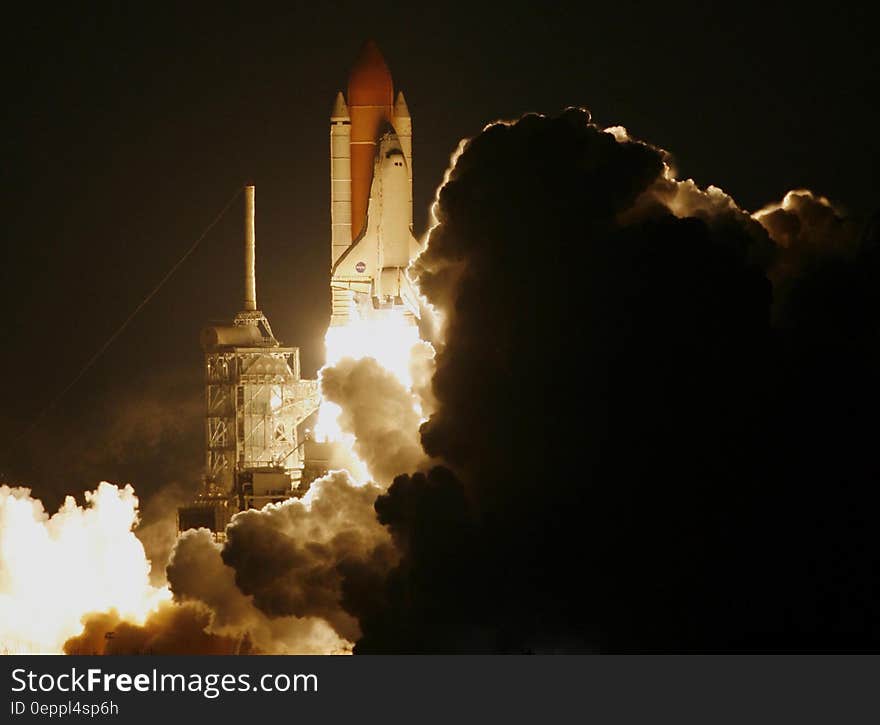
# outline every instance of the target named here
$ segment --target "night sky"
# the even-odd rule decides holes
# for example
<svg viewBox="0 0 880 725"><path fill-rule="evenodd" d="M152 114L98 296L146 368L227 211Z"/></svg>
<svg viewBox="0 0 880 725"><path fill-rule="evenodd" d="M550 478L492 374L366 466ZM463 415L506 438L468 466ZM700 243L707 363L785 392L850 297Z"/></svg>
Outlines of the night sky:
<svg viewBox="0 0 880 725"><path fill-rule="evenodd" d="M75 388L31 429L33 421L172 265L245 181L257 185L257 295L280 340L301 347L304 371L311 376L321 364L321 339L329 318L328 113L363 39L376 39L413 114L416 232L424 231L429 204L460 138L476 135L487 122L535 111L555 114L571 104L588 107L599 125L625 125L633 135L672 151L680 177L720 186L749 211L779 199L789 188L810 187L861 220L877 208L880 105L876 103L878 55L876 24L865 4L825 4L820 13L794 4L614 3L536 6L443 6L320 4L279 8L253 5L233 10L213 4L193 9L17 7L3 24L4 119L2 304L6 312L1 472L5 479L31 486L51 507L61 492L80 491L100 479L131 480L142 494L174 481L195 484L202 461L199 329L209 320L229 318L240 307L240 206L237 202L187 263Z"/></svg>

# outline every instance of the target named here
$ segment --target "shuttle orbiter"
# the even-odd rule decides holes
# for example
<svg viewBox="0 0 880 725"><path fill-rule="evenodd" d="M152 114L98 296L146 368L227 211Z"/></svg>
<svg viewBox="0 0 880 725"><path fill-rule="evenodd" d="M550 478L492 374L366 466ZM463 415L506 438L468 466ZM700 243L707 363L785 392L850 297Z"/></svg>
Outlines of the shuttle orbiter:
<svg viewBox="0 0 880 725"><path fill-rule="evenodd" d="M410 115L402 92L393 102L393 83L389 69L376 44L369 40L362 48L349 77L348 104L342 93L338 93L331 115L331 260L332 326L344 325L355 317L367 317L388 309L399 309L414 322L419 312L418 299L404 271L422 248L412 232L412 131Z"/></svg>

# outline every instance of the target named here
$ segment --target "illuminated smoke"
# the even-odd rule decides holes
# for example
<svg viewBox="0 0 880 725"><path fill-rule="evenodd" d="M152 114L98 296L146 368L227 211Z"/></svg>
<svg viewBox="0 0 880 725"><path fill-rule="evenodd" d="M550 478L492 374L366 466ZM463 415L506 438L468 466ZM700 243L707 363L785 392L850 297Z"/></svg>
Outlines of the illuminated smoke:
<svg viewBox="0 0 880 725"><path fill-rule="evenodd" d="M349 597L361 603L376 589L398 558L387 531L376 519L373 504L381 489L371 484L357 485L342 471L315 481L305 498L237 514L227 531L228 543L219 546L207 530L189 530L179 537L166 573L175 600L170 602L168 590L160 590L157 603L139 616L131 616L121 595L102 604L84 603L76 612L64 607L72 625L56 638L51 650L77 654L245 654L251 652L287 654L349 653L360 635L358 621L346 610ZM118 581L122 591L134 591L129 581ZM116 514L117 527L125 522Z"/></svg>
<svg viewBox="0 0 880 725"><path fill-rule="evenodd" d="M346 326L329 327L325 339L327 362L319 373L323 397L315 432L318 440L332 440L346 448L353 460L349 472L356 481L372 480L387 486L397 472L416 468L425 458L420 446L418 429L431 407L430 379L433 369L433 347L419 338L418 327L400 311L390 310L371 318L354 317Z"/></svg>
<svg viewBox="0 0 880 725"><path fill-rule="evenodd" d="M186 531L180 538L168 571L169 580L175 589L175 602L165 602L141 624L122 621L115 611L87 615L84 620L85 626L82 634L67 641L64 650L69 654L288 654L306 654L349 653L353 644L341 638L326 621L315 617L268 617L254 606L251 599L236 587L234 570L222 563L221 548L206 529Z"/></svg>
<svg viewBox="0 0 880 725"><path fill-rule="evenodd" d="M344 358L335 365L322 370L322 391L324 399L339 406L337 422L342 432L350 434L352 441L352 450L365 465L374 481L387 487L396 475L403 471L414 471L427 461L419 438L420 412L420 399L389 370L382 367L374 358L356 359Z"/></svg>
<svg viewBox="0 0 880 725"><path fill-rule="evenodd" d="M849 220L827 199L808 190L795 190L787 193L781 202L768 205L753 214L754 219L765 229L777 246L778 253L769 274L775 285L781 287L789 282L802 276L812 268L834 258L851 258L858 250L859 230L856 224Z"/></svg>
<svg viewBox="0 0 880 725"><path fill-rule="evenodd" d="M121 489L103 481L95 491L85 493L86 505L81 508L69 495L55 515L47 515L40 501L32 498L28 489L0 487L0 646L14 651L61 652L65 640L82 632L81 618L88 613L115 610L121 620L141 624L150 612L170 596L167 590L154 588L149 582L150 565L141 543L132 532L138 517L138 499L129 485Z"/></svg>
<svg viewBox="0 0 880 725"><path fill-rule="evenodd" d="M177 605L164 601L155 612L151 613L143 624L136 624L121 619L116 611L89 614L84 617L84 628L81 634L68 640L64 646L64 653L74 655L189 654L249 654L253 649L249 638L239 636L227 637L210 633L211 612L205 607L195 604Z"/></svg>
<svg viewBox="0 0 880 725"><path fill-rule="evenodd" d="M856 230L852 222L846 220L828 199L805 189L788 191L781 202L770 204L759 210L753 215L767 230L778 244L785 248L803 246L827 251L833 249L852 248L852 238Z"/></svg>

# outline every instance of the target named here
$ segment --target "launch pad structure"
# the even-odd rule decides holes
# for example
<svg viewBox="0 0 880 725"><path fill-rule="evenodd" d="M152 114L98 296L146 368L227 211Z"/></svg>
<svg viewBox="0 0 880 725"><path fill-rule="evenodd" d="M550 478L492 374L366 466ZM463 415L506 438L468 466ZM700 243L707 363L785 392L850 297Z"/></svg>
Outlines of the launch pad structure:
<svg viewBox="0 0 880 725"><path fill-rule="evenodd" d="M210 326L202 331L201 342L205 355L205 385L206 405L205 422L206 462L203 489L194 502L178 510L178 530L205 527L219 535L235 512L289 499L304 492L302 451L298 427L319 407L318 381L301 378L299 348L282 346L275 338L265 315L257 309L255 273L254 186L245 188L245 308L235 316L231 324Z"/></svg>
<svg viewBox="0 0 880 725"><path fill-rule="evenodd" d="M235 513L304 495L313 480L329 472L336 443L313 441L299 429L321 404L317 380L301 378L299 348L282 346L273 334L266 316L257 308L255 268L254 186L245 187L244 263L245 291L243 308L230 323L205 327L200 338L205 357L205 437L206 463L202 490L191 504L178 509L178 529L207 528L220 540L228 522ZM419 299L405 271L422 249L412 230L412 120L402 91L395 98L393 81L385 60L375 43L367 40L351 70L346 97L338 92L330 116L330 261L331 327L344 327L362 320L398 314L414 326L419 316Z"/></svg>

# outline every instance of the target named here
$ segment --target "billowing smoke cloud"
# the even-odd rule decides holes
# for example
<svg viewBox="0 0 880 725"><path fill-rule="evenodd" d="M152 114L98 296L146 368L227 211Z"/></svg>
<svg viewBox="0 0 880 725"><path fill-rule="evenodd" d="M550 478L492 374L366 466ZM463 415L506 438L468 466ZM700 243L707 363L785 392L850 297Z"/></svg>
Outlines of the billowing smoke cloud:
<svg viewBox="0 0 880 725"><path fill-rule="evenodd" d="M439 194L429 246L415 266L421 290L442 320L436 355L428 347L416 349L405 386L406 361L337 357L322 372L322 388L375 482L358 486L343 472L316 481L306 498L236 515L221 547L204 531L189 532L178 540L166 574L175 600L137 618L113 595L81 604L57 634L72 652L331 652L356 647L356 652L527 651L876 646L880 643L874 595L876 468L870 419L880 403L877 275L880 271L877 231L861 233L826 200L805 191L789 193L781 203L749 215L721 190L675 179L670 155L617 129L602 130L574 108L555 118L528 116L513 124L495 124L462 146ZM133 538L131 505L118 520L114 536ZM133 590L149 592L142 547ZM0 588L12 579L0 568Z"/></svg>
<svg viewBox="0 0 880 725"><path fill-rule="evenodd" d="M845 217L825 198L806 190L790 191L780 203L769 205L755 213L754 217L767 232L776 244L776 253L772 264L768 268L768 276L773 281L775 292L774 318L781 324L790 323L789 316L797 313L797 303L792 310L788 298L797 292L798 284L824 268L846 260L852 262L861 248L860 226Z"/></svg>
<svg viewBox="0 0 880 725"><path fill-rule="evenodd" d="M71 623L57 642L67 653L142 654L348 653L360 636L359 623L349 610L378 607L374 601L389 570L397 563L398 555L388 532L375 517L374 502L383 489L373 484L356 485L345 472L337 472L315 482L304 498L238 514L227 529L227 543L217 544L208 530L191 530L179 537L167 569L167 579L174 598L137 619L117 613L124 610L113 600L93 602L72 611L65 609ZM141 546L129 531L136 519L115 514L113 523ZM114 578L126 562L112 562L105 574ZM130 581L124 583L125 592L131 593ZM105 484L102 493L117 490ZM150 566L138 570L144 578Z"/></svg>
<svg viewBox="0 0 880 725"><path fill-rule="evenodd" d="M325 399L340 406L339 425L343 432L353 434L355 438L354 451L365 464L375 481L387 487L395 475L402 471L415 470L427 460L421 445L419 434L420 417L416 407L420 402L416 394L407 389L399 379L370 357L359 359L344 358L334 366L322 370L321 389ZM420 359L414 367L421 370L424 366L424 361Z"/></svg>
<svg viewBox="0 0 880 725"><path fill-rule="evenodd" d="M9 651L58 652L69 637L80 634L81 618L88 613L116 609L121 619L139 622L168 594L149 584L150 565L141 543L131 531L137 520L138 501L130 485L120 489L108 483L101 483L96 490L85 494L86 505L82 508L69 496L54 515L47 514L40 501L32 498L28 489L0 487L0 644Z"/></svg>
<svg viewBox="0 0 880 725"><path fill-rule="evenodd" d="M338 472L315 482L305 498L239 514L227 531L228 541L222 553L223 561L235 570L235 582L244 593L252 596L256 607L270 616L318 616L329 622L342 637L353 642L360 633L356 620L342 608L347 577L357 580L369 579L372 572L384 573L396 562L397 556L386 531L376 519L373 505L381 489L373 485L355 486L344 472Z"/></svg>
<svg viewBox="0 0 880 725"><path fill-rule="evenodd" d="M381 489L374 485L356 486L344 472L337 472L315 482L305 498L238 514L227 530L228 541L223 548L215 544L206 530L186 532L179 541L167 573L176 601L201 604L211 612L209 631L219 635L245 635L261 651L295 653L338 652L349 650L361 634L357 620L347 611L350 599L366 602L398 559L388 533L376 519L373 506Z"/></svg>
<svg viewBox="0 0 880 725"><path fill-rule="evenodd" d="M64 653L74 655L120 655L143 654L169 655L186 654L249 654L254 651L247 636L227 637L208 633L213 614L206 608L196 604L176 605L165 602L140 625L122 620L115 611L90 614L84 618L84 629L82 634L67 641L64 646Z"/></svg>
<svg viewBox="0 0 880 725"><path fill-rule="evenodd" d="M174 591L175 602L165 602L140 625L122 620L114 610L86 615L82 634L67 641L63 650L69 654L247 654L251 653L308 654L343 653L351 651L352 643L340 637L326 621L317 617L268 616L254 606L253 600L236 586L234 569L225 565L221 557L222 547L215 543L209 530L202 529L185 532L179 540L168 568L168 580ZM340 613L338 602L335 608L328 604L328 612Z"/></svg>
<svg viewBox="0 0 880 725"><path fill-rule="evenodd" d="M222 547L214 542L207 530L187 531L179 541L168 569L168 576L176 601L186 604L199 604L212 614L206 628L212 633L241 641L244 637L261 652L311 654L349 651L352 643L340 637L324 620L314 616L268 616L255 606L253 598L245 594L236 584L236 571L225 564L221 556ZM327 604L327 611L332 614L340 612L338 604ZM278 581L277 586L285 586L286 582Z"/></svg>
<svg viewBox="0 0 880 725"><path fill-rule="evenodd" d="M858 225L842 216L826 198L814 194L808 190L798 190L787 193L782 202L769 205L755 213L754 217L768 232L776 244L790 256L795 256L801 259L834 256L850 256L858 250Z"/></svg>
<svg viewBox="0 0 880 725"><path fill-rule="evenodd" d="M603 132L584 111L570 110L557 118L529 116L513 124L494 124L464 146L438 196L428 249L416 263L421 291L443 316L445 341L438 349L433 387L437 408L421 430L424 449L450 467L397 478L375 508L404 555L387 580L382 605L360 611L363 636L355 651L552 651L766 647L876 646L879 638L872 566L880 552L873 536L876 468L869 424L880 400L876 239L857 237L825 201L804 192L789 195L778 209L748 215L720 190L674 180L667 153L629 138L621 128ZM774 325L784 300L786 326Z"/></svg>

